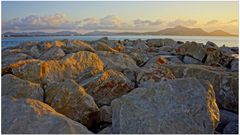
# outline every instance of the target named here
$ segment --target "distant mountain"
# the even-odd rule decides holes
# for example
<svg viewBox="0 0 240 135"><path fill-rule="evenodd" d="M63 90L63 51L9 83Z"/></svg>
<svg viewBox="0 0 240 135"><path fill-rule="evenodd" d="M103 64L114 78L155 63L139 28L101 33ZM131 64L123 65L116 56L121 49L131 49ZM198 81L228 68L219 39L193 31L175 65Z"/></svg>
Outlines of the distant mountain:
<svg viewBox="0 0 240 135"><path fill-rule="evenodd" d="M200 28L189 28L182 26L177 26L173 28L167 28L159 31L153 32L145 32L141 33L135 32L115 32L99 31L95 31L84 34L76 33L78 32L64 31L52 33L38 32L21 33L17 33L7 32L3 34L4 37L8 37L31 36L82 36L80 35L89 36L102 36L121 35L167 35L186 36L238 36L222 31L223 30L218 30L210 32L207 32Z"/></svg>
<svg viewBox="0 0 240 135"><path fill-rule="evenodd" d="M155 32L147 32L144 34L151 35L168 35L185 36L235 36L233 35L228 33L221 30L214 31L209 33L210 32L207 32L200 28L189 28L182 26L177 26L173 28L168 28Z"/></svg>
<svg viewBox="0 0 240 135"><path fill-rule="evenodd" d="M235 36L232 34L230 34L224 31L220 30L216 30L209 33L209 34L213 36L227 36L225 35L230 36Z"/></svg>
<svg viewBox="0 0 240 135"><path fill-rule="evenodd" d="M40 36L65 36L78 35L82 35L76 32L66 31L61 31L59 32L52 33L40 32L27 32L17 33L11 32L7 32L2 35L5 37L25 37Z"/></svg>

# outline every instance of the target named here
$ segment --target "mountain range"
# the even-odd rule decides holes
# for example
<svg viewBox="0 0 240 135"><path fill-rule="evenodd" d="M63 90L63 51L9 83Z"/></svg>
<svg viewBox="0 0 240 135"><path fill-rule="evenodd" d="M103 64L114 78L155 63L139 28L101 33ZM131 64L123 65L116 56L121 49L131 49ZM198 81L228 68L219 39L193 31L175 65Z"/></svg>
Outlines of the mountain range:
<svg viewBox="0 0 240 135"><path fill-rule="evenodd" d="M221 30L216 30L211 32L207 32L200 28L189 28L182 26L177 26L173 28L167 28L159 31L151 32L115 32L99 31L95 31L83 34L77 33L78 32L64 31L52 33L38 32L29 32L19 33L7 32L2 34L3 37L20 37L39 36L102 36L121 35L165 35L184 36L239 36L237 35L231 34Z"/></svg>

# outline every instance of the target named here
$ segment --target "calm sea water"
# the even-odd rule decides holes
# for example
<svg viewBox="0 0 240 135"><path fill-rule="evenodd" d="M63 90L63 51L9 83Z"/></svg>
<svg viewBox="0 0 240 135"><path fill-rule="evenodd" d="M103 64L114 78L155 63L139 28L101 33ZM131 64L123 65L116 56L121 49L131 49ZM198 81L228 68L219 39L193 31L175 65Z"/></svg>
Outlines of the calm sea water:
<svg viewBox="0 0 240 135"><path fill-rule="evenodd" d="M142 39L144 40L149 39L168 38L178 41L194 41L200 43L204 43L204 45L207 41L211 41L213 42L219 46L225 45L231 47L235 47L239 45L238 41L238 37L230 37L212 36L145 36L147 35L141 36L137 35L135 36L107 36L110 39L114 40L118 40L131 39L129 40ZM10 46L14 46L20 43L28 41L49 41L66 39L73 40L73 39L78 40L85 40L87 41L100 39L101 38L106 36L58 36L55 37L51 36L48 37L22 37L6 38L2 38L2 48L4 48Z"/></svg>

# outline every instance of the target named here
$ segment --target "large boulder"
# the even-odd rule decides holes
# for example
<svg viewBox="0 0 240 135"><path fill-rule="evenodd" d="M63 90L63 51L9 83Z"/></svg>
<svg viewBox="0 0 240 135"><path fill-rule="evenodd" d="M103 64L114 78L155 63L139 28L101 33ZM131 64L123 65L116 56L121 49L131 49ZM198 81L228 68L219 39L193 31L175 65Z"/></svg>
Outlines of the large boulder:
<svg viewBox="0 0 240 135"><path fill-rule="evenodd" d="M223 69L209 66L201 65L194 65L190 64L186 65L168 64L170 65L161 65L168 68L169 68L175 76L177 78L181 78L194 77L198 79L208 80L212 84L216 94L217 103L220 108L223 108L237 112L238 110L238 73L225 72Z"/></svg>
<svg viewBox="0 0 240 135"><path fill-rule="evenodd" d="M107 70L97 75L84 80L79 82L79 84L85 88L87 93L91 95L94 99L98 106L109 105L113 99L117 98L129 92L134 87L131 81L120 72L119 72L112 70Z"/></svg>
<svg viewBox="0 0 240 135"><path fill-rule="evenodd" d="M1 77L3 78L1 79L2 83L2 96L11 96L17 98L29 98L36 99L42 101L43 101L43 98L44 92L40 85L40 84L30 82L30 81L23 80L15 76L10 74L7 74Z"/></svg>
<svg viewBox="0 0 240 135"><path fill-rule="evenodd" d="M38 42L40 43L36 43L38 44L33 46L29 49L26 49L25 52L30 55L34 58L38 58L45 52L49 50L52 46L53 45L49 42Z"/></svg>
<svg viewBox="0 0 240 135"><path fill-rule="evenodd" d="M177 42L171 39L165 38L167 39L148 39L147 41L147 45L150 47L160 47L164 46L175 45L176 43Z"/></svg>
<svg viewBox="0 0 240 135"><path fill-rule="evenodd" d="M26 64L28 64L34 62L41 61L37 59L28 59L26 60L22 60L15 63L13 63L5 67L2 67L2 75L7 74L12 74L14 69L18 68Z"/></svg>
<svg viewBox="0 0 240 135"><path fill-rule="evenodd" d="M46 104L37 100L29 99L18 99L7 97L2 97L2 133L5 134L61 134L90 134L91 132L85 127L81 124L76 122L57 112L52 108Z"/></svg>
<svg viewBox="0 0 240 135"><path fill-rule="evenodd" d="M206 52L202 44L199 44L195 42L186 42L186 43L180 46L176 49L176 53L180 55L188 55L200 61L203 61L206 54Z"/></svg>
<svg viewBox="0 0 240 135"><path fill-rule="evenodd" d="M65 52L59 47L55 47L55 46L51 48L40 56L39 59L44 60L46 60L59 59L65 56Z"/></svg>
<svg viewBox="0 0 240 135"><path fill-rule="evenodd" d="M134 133L137 134L152 134L150 133L158 134L182 134L205 133L212 134L218 123L220 117L218 108L215 102L214 90L209 82L205 81L200 81L193 78L187 79L180 79L159 83L152 83L149 87L143 88L139 88L135 89L130 93L119 98L113 101L111 105L112 107L112 127L113 133L128 134Z"/></svg>
<svg viewBox="0 0 240 135"><path fill-rule="evenodd" d="M125 69L136 69L139 67L135 64L137 63L128 55L123 53L117 52L118 53L103 51L97 51L97 53L100 58L104 63L104 68L107 69L112 69L117 71L121 71L120 72L124 70Z"/></svg>
<svg viewBox="0 0 240 135"><path fill-rule="evenodd" d="M110 47L107 43L107 41L102 41L101 39L97 41L93 43L92 42L92 46L93 46L95 50L100 51L104 51L115 52L119 52Z"/></svg>
<svg viewBox="0 0 240 135"><path fill-rule="evenodd" d="M143 86L148 84L148 82L160 82L164 81L171 80L175 79L175 77L171 71L167 68L160 66L156 68L152 67L146 67L148 68L143 67L142 70L141 70L137 73L137 77L136 80L138 84L138 86Z"/></svg>
<svg viewBox="0 0 240 135"><path fill-rule="evenodd" d="M44 83L44 84L58 81L62 81L65 79L71 79L75 80L80 73L91 66L93 69L91 73L96 74L103 70L103 63L99 57L94 53L87 51L79 51L79 52L71 54L67 56L60 60L52 60L44 62L33 62L29 64L26 64L18 68L14 69L13 73L21 78L35 82L40 82Z"/></svg>
<svg viewBox="0 0 240 135"><path fill-rule="evenodd" d="M11 52L9 53L3 53L2 56L2 67L6 67L9 66L9 65L19 61L28 59L32 59L32 57L24 53L20 52L21 53L15 52Z"/></svg>
<svg viewBox="0 0 240 135"><path fill-rule="evenodd" d="M61 46L62 49L67 53L75 53L79 51L86 51L95 52L95 51L91 45L87 43L80 40L71 40L73 41L68 41L65 45L63 42L63 45L59 43L55 43L60 46Z"/></svg>
<svg viewBox="0 0 240 135"><path fill-rule="evenodd" d="M50 105L52 107L58 112L66 116L75 121L79 121L84 125L88 127L92 127L93 123L98 121L99 109L95 103L92 97L88 95L82 87L78 85L75 81L71 80L65 80L64 82L60 82L51 84L45 89L45 94L46 98L45 99L46 103Z"/></svg>

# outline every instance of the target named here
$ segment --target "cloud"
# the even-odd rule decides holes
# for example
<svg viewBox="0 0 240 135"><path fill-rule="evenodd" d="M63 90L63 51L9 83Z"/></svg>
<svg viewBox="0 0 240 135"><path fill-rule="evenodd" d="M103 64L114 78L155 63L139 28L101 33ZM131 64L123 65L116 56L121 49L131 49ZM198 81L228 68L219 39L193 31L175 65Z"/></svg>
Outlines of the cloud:
<svg viewBox="0 0 240 135"><path fill-rule="evenodd" d="M212 21L208 21L205 25L213 25L219 23L219 21L217 20L210 20Z"/></svg>
<svg viewBox="0 0 240 135"><path fill-rule="evenodd" d="M2 26L3 24L3 30L34 30L51 29L60 29L58 28L65 29L71 29L75 27L75 26L74 22L70 22L64 14L53 14L55 15L41 16L35 15L31 15L21 18L15 18L7 21L3 21Z"/></svg>
<svg viewBox="0 0 240 135"><path fill-rule="evenodd" d="M169 22L168 22L166 26L171 26L172 27L180 25L189 26L193 26L198 23L197 22L196 20L188 19L189 20L176 19L176 20Z"/></svg>
<svg viewBox="0 0 240 135"><path fill-rule="evenodd" d="M99 19L95 18L89 18L83 19L82 23L80 27L81 28L87 30L94 30L101 29L99 30L106 29L120 29L125 27L129 25L126 23L118 17L114 15L109 15Z"/></svg>
<svg viewBox="0 0 240 135"><path fill-rule="evenodd" d="M163 22L159 20L153 21L147 20L135 19L137 20L133 20L134 25L137 27L141 27L154 26L161 25L162 23Z"/></svg>

